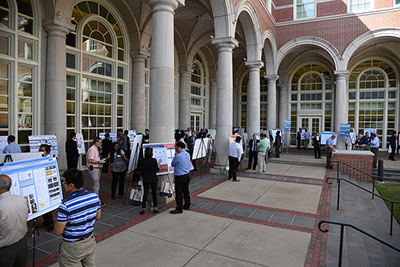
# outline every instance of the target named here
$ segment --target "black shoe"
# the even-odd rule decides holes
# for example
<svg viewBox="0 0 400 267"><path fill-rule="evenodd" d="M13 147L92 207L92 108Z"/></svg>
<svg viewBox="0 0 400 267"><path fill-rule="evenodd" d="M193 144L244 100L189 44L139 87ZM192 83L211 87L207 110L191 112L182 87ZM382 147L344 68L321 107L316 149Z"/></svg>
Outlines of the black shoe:
<svg viewBox="0 0 400 267"><path fill-rule="evenodd" d="M318 159L316 156L315 159Z"/></svg>
<svg viewBox="0 0 400 267"><path fill-rule="evenodd" d="M240 182L240 180L236 179L238 180L233 180L233 182Z"/></svg>
<svg viewBox="0 0 400 267"><path fill-rule="evenodd" d="M169 212L172 214L182 214L183 212L176 209L172 211Z"/></svg>
<svg viewBox="0 0 400 267"><path fill-rule="evenodd" d="M252 168L247 168L247 170L250 170Z"/></svg>
<svg viewBox="0 0 400 267"><path fill-rule="evenodd" d="M159 210L158 209L154 209L153 212L155 213L159 213Z"/></svg>
<svg viewBox="0 0 400 267"><path fill-rule="evenodd" d="M102 202L101 203L101 207L107 206L106 205L106 203Z"/></svg>
<svg viewBox="0 0 400 267"><path fill-rule="evenodd" d="M124 197L122 196L118 196L118 199L122 199Z"/></svg>
<svg viewBox="0 0 400 267"><path fill-rule="evenodd" d="M116 200L116 199L115 195L114 197L111 197L111 200Z"/></svg>
<svg viewBox="0 0 400 267"><path fill-rule="evenodd" d="M231 180L233 178L229 177L228 180Z"/></svg>
<svg viewBox="0 0 400 267"><path fill-rule="evenodd" d="M54 231L54 224L50 224L48 230L48 232L50 232Z"/></svg>
<svg viewBox="0 0 400 267"><path fill-rule="evenodd" d="M141 215L143 215L145 212L145 210L143 210L138 213Z"/></svg>
<svg viewBox="0 0 400 267"><path fill-rule="evenodd" d="M395 159L391 159L391 161L397 161Z"/></svg>
<svg viewBox="0 0 400 267"><path fill-rule="evenodd" d="M189 210L191 208L187 207L183 207L184 210Z"/></svg>

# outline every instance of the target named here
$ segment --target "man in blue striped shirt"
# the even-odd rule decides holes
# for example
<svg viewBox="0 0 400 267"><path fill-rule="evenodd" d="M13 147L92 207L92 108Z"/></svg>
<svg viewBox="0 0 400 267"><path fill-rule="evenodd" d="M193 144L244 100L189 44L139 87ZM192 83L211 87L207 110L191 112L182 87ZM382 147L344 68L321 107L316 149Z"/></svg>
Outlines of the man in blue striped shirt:
<svg viewBox="0 0 400 267"><path fill-rule="evenodd" d="M76 169L69 169L64 174L65 180L63 183L66 191L71 193L68 199L64 201L60 206L54 232L58 235L62 234L63 240L60 246L59 253L59 264L61 267L66 266L95 266L95 256L96 242L93 233L95 221L100 219L101 215L101 209L99 197L94 193L83 188L84 180L82 172Z"/></svg>

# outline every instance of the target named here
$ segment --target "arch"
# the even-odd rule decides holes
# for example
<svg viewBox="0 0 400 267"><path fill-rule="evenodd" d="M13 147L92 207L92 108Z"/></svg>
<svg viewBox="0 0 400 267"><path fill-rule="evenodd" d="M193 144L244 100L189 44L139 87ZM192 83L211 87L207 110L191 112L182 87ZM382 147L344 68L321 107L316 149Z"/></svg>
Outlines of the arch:
<svg viewBox="0 0 400 267"><path fill-rule="evenodd" d="M234 38L235 34L235 27L233 23L235 20L235 5L234 0L210 0L211 7L213 12L214 25L215 33L215 39L219 38L230 37Z"/></svg>
<svg viewBox="0 0 400 267"><path fill-rule="evenodd" d="M262 43L261 42L261 28L257 14L256 9L250 0L246 0L239 2L236 8L236 12L237 16L234 24L236 25L236 21L240 21L243 27L244 32L246 41L246 45L247 59L249 61L257 61L261 60Z"/></svg>
<svg viewBox="0 0 400 267"><path fill-rule="evenodd" d="M277 51L276 40L274 34L271 30L269 30L263 33L262 39L264 44L264 50L265 64L266 74L269 75L276 74L275 70L277 70L276 61L275 62Z"/></svg>
<svg viewBox="0 0 400 267"><path fill-rule="evenodd" d="M303 45L314 45L319 47L326 51L329 54L333 61L335 66L335 69L339 69L340 65L341 57L337 49L331 44L327 41L323 39L318 37L307 36L305 37L300 37L292 40L284 44L277 52L277 63L275 67L275 71L278 71L279 66L283 59L294 49L299 47Z"/></svg>
<svg viewBox="0 0 400 267"><path fill-rule="evenodd" d="M370 31L363 34L358 37L352 42L350 44L346 49L343 54L343 60L341 63L341 69L347 69L349 63L351 59L354 54L362 45L371 40L384 37L390 37L399 38L400 40L400 28L396 28L395 27L391 28L383 28Z"/></svg>

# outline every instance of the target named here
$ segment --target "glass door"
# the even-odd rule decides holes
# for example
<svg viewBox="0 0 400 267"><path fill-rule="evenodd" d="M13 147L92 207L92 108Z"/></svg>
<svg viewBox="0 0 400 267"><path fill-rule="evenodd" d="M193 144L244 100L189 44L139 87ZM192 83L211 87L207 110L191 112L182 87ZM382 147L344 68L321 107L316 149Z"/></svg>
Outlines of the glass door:
<svg viewBox="0 0 400 267"><path fill-rule="evenodd" d="M310 117L306 116L308 117L301 117L301 127L303 128L307 128L307 130L310 134L310 140L308 146L310 148L312 148L312 141L311 143L312 138L317 132L321 132L321 117Z"/></svg>

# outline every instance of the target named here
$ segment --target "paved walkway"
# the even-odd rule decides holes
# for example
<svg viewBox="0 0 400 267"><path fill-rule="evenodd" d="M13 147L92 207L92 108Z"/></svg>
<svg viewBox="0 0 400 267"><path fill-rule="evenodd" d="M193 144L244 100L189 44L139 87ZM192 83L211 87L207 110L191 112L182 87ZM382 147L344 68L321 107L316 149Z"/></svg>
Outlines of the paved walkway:
<svg viewBox="0 0 400 267"><path fill-rule="evenodd" d="M389 211L381 199L372 200L368 194L346 183L341 183L340 209L336 210L337 184L329 185L324 182L325 177L336 175L333 171L324 169L325 159L315 159L311 155L295 153L281 155L279 159L271 159L264 174L248 171L239 173L240 183L233 183L227 179L227 174L212 175L208 174L201 177L194 173L190 186L192 194L192 205L190 210L178 215L168 214L175 207L173 202L162 207L160 213L156 215L151 212L139 216L140 207L125 205L117 201L111 201L109 193L110 178L102 176L102 200L108 202L102 213L102 219L94 224L97 242L96 261L98 266L264 266L338 266L339 226L329 225L330 233L323 233L318 230L318 222L323 219L350 223L400 248L400 228L398 222L394 222L393 236L389 236ZM399 266L400 253L382 246L377 242L350 229L345 229L345 236L343 266ZM57 266L57 252L60 239L52 233L44 232L36 239L36 266ZM371 184L364 183L357 183L370 189Z"/></svg>

